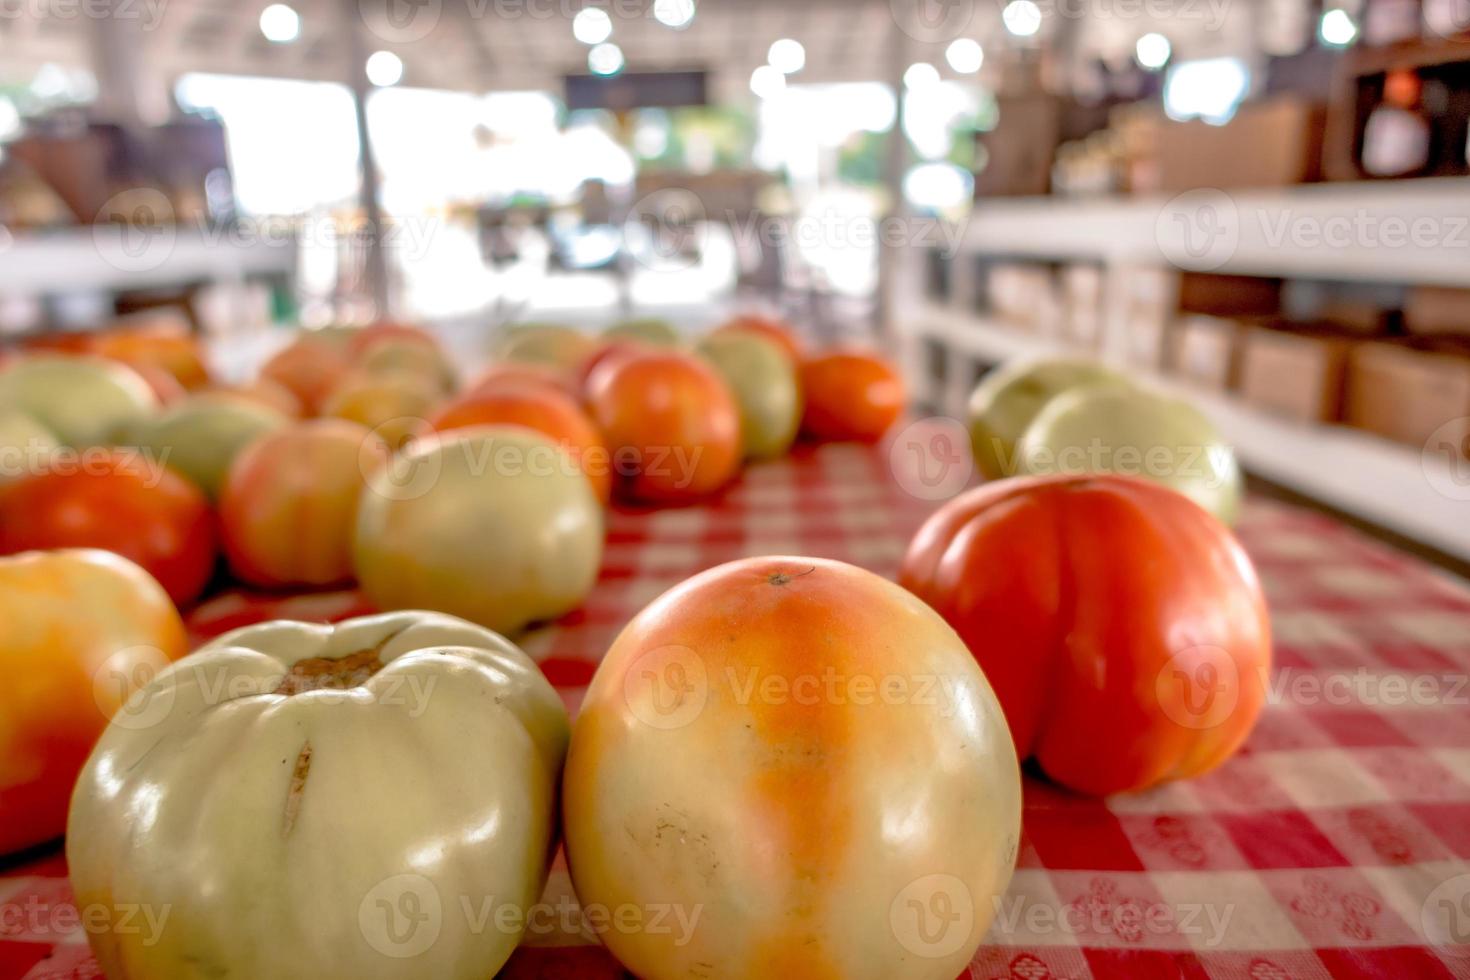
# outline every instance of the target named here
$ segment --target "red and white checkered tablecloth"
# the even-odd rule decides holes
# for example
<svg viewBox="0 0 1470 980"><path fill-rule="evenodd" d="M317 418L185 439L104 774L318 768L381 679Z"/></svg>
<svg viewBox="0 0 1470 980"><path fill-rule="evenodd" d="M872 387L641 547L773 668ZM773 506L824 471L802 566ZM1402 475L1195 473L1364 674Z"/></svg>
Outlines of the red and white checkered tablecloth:
<svg viewBox="0 0 1470 980"><path fill-rule="evenodd" d="M1107 977L1319 978L1328 976L1398 978L1470 977L1470 621L1470 587L1322 516L1267 501L1251 500L1239 530L1266 583L1277 636L1270 704L1242 753L1207 777L1104 801L1077 797L1028 775L1025 790L1025 836L1013 884L968 974L978 980ZM934 507L897 487L882 452L834 445L754 468L716 502L683 509L612 514L602 580L583 609L523 640L574 712L603 652L622 625L650 599L696 571L748 554L824 555L893 575L912 531ZM0 979L55 980L97 976L80 927L67 920L69 893L59 848L0 867ZM191 619L200 637L273 615L331 619L367 611L352 592L272 600L226 594L202 606ZM604 950L573 933L540 936L519 952L502 974L518 978L615 978L624 975ZM560 860L548 888L548 900L571 894ZM47 909L47 916L16 914L21 907Z"/></svg>

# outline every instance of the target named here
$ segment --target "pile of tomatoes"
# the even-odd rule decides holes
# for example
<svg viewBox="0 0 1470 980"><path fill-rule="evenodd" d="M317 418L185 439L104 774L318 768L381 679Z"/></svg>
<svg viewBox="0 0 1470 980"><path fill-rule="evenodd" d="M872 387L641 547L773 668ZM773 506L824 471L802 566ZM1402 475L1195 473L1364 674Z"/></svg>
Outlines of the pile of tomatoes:
<svg viewBox="0 0 1470 980"><path fill-rule="evenodd" d="M107 913L88 936L108 977L489 977L525 937L561 838L587 924L623 964L643 977L954 977L974 955L1013 869L1020 842L1021 761L1081 793L1129 792L1208 770L1236 751L1259 714L1270 655L1266 611L1251 565L1225 525L1184 496L1158 484L1105 473L988 482L941 507L914 538L897 584L850 565L810 558L755 557L703 572L660 597L630 622L604 656L575 725L536 664L507 637L581 606L601 567L606 506L671 507L719 494L748 462L782 456L797 440L878 442L906 408L900 375L880 357L852 350L808 353L783 323L745 315L692 343L661 320L628 321L598 336L551 324L523 324L500 337L489 366L467 381L432 333L397 322L300 335L244 385L216 384L195 341L173 330L134 327L64 354L25 354L0 365L0 555L0 710L0 854L48 841L64 831L78 904ZM276 621L233 631L188 656L179 609L226 582L293 591L356 584L381 614L330 626ZM170 910L157 933L124 929L115 917L139 907Z"/></svg>

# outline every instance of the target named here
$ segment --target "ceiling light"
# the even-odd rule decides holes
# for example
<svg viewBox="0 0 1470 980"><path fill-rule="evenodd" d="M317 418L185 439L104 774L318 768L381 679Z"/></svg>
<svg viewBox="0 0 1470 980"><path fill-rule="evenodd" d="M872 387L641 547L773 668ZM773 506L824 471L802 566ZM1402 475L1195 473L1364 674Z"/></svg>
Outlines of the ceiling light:
<svg viewBox="0 0 1470 980"><path fill-rule="evenodd" d="M784 38L773 42L768 51L768 60L771 65L784 74L792 74L800 71L806 63L806 54L803 45L798 41L788 38Z"/></svg>
<svg viewBox="0 0 1470 980"><path fill-rule="evenodd" d="M975 40L968 38L960 38L953 41L946 50L946 60L954 71L961 74L972 74L978 72L983 65L984 53L982 46Z"/></svg>
<svg viewBox="0 0 1470 980"><path fill-rule="evenodd" d="M1171 42L1164 35L1154 32L1150 32L1140 37L1136 42L1135 55L1138 64L1148 70L1157 71L1166 65L1172 54Z"/></svg>
<svg viewBox="0 0 1470 980"><path fill-rule="evenodd" d="M266 39L274 43L289 43L296 40L300 36L301 19L298 13L291 7L277 2L266 7L260 15L259 26Z"/></svg>
<svg viewBox="0 0 1470 980"><path fill-rule="evenodd" d="M1011 0L1002 11L1002 20L1007 31L1016 37L1032 37L1039 31L1042 20L1041 10L1033 0Z"/></svg>
<svg viewBox="0 0 1470 980"><path fill-rule="evenodd" d="M369 81L376 87L391 87L401 81L404 73L404 64L396 54L384 50L373 53L366 62L366 73Z"/></svg>
<svg viewBox="0 0 1470 980"><path fill-rule="evenodd" d="M653 11L655 18L661 24L676 29L685 27L692 21L695 15L695 0L655 0Z"/></svg>
<svg viewBox="0 0 1470 980"><path fill-rule="evenodd" d="M587 7L578 12L573 19L572 26L574 37L583 44L596 45L605 42L614 33L611 19L607 12L599 8Z"/></svg>
<svg viewBox="0 0 1470 980"><path fill-rule="evenodd" d="M588 56L588 69L595 74L605 76L615 75L623 69L626 62L622 51L615 43L601 43L591 49Z"/></svg>

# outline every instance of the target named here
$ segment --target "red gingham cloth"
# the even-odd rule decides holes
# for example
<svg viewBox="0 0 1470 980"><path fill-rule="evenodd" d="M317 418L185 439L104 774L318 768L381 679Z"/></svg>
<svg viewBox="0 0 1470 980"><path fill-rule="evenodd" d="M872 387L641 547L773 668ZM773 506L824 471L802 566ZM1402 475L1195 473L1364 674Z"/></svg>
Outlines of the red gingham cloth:
<svg viewBox="0 0 1470 980"><path fill-rule="evenodd" d="M1025 835L1013 884L967 976L982 980L1108 977L1318 978L1323 977L1470 978L1470 622L1470 587L1414 559L1386 548L1321 515L1253 498L1238 530L1265 580L1277 636L1270 704L1243 752L1213 774L1150 792L1098 801L1075 796L1028 775L1025 786ZM894 482L886 451L835 445L750 469L739 484L708 505L653 512L613 512L601 582L583 609L521 641L575 710L599 658L621 626L648 601L694 572L745 555L781 553L831 557L893 575L913 530L937 504L913 497ZM45 980L98 976L81 930L65 919L70 898L59 848L0 867L0 976ZM336 619L369 611L358 595L347 593L270 599L228 593L195 610L190 623L199 639L265 617ZM606 952L575 933L539 937L517 953L502 975L520 978L615 978L624 976ZM571 892L564 866L557 861L547 899ZM13 912L24 902L51 910L42 926ZM1436 910L1449 932L1424 923Z"/></svg>

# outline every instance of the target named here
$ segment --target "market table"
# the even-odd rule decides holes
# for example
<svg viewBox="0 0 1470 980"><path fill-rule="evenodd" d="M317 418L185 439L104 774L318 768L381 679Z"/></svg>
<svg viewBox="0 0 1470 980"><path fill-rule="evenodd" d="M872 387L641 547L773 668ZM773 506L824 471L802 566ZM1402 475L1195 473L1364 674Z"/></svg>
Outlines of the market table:
<svg viewBox="0 0 1470 980"><path fill-rule="evenodd" d="M1470 586L1316 513L1252 498L1238 530L1263 577L1272 607L1276 652L1268 708L1240 755L1204 778L1105 801L1080 798L1029 774L1025 786L1024 838L1015 879L968 974L974 978L1155 977L1277 978L1470 976L1470 593ZM913 531L936 504L907 492L893 476L886 452L831 445L750 469L739 484L708 505L653 512L618 510L611 516L602 580L584 608L522 641L575 711L598 660L621 625L656 595L698 570L748 554L803 554L846 560L892 576ZM72 908L60 849L52 847L0 866L0 979L57 980L98 976ZM553 911L502 973L515 978L612 978L624 975L577 919L564 864L558 859L544 905ZM367 611L360 597L349 592L299 597L217 596L194 612L190 624L199 637L279 614L327 621Z"/></svg>

